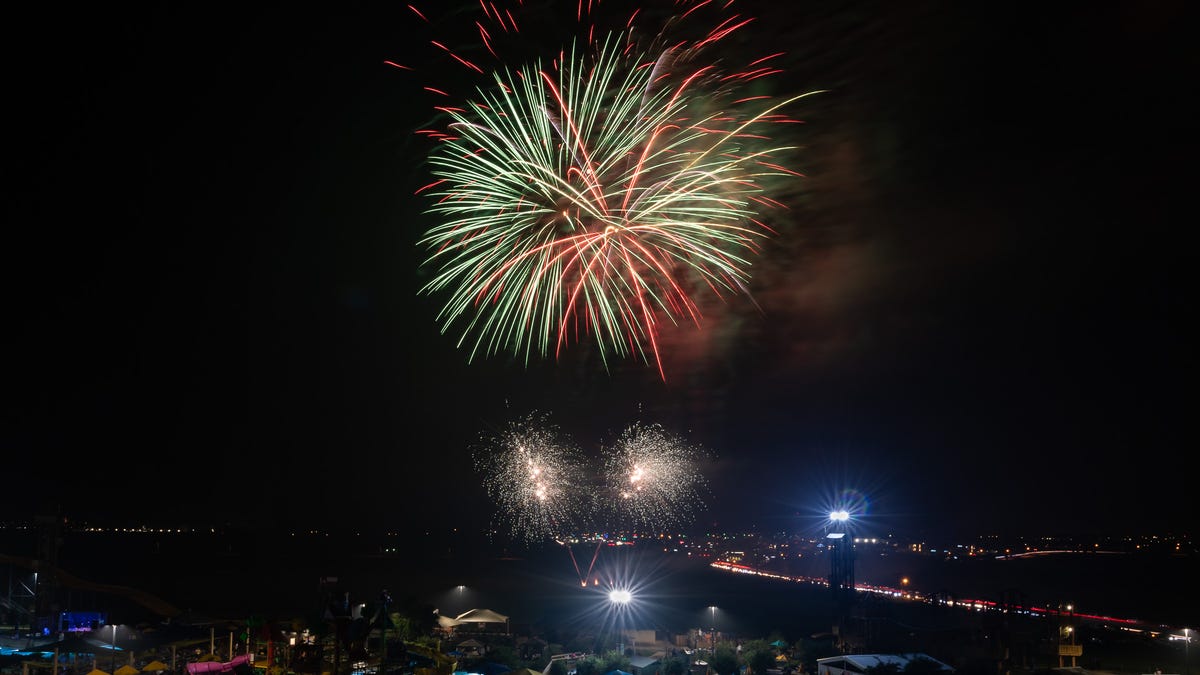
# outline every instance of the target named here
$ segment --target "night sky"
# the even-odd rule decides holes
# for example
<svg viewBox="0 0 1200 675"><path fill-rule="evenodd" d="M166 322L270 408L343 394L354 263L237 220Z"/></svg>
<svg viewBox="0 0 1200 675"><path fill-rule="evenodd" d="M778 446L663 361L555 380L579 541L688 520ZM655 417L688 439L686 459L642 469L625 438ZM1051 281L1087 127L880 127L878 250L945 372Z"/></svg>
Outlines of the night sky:
<svg viewBox="0 0 1200 675"><path fill-rule="evenodd" d="M3 377L0 442L6 465L2 520L60 509L72 518L133 524L234 522L266 526L382 526L399 531L484 527L491 507L470 457L480 438L533 411L544 412L587 452L596 454L631 422L659 423L714 455L702 468L713 491L697 526L810 529L841 494L853 494L878 531L916 534L1193 532L1195 337L1184 325L1192 303L1188 240L1196 130L1186 99L1199 65L1184 29L1183 3L745 3L754 50L787 50L776 94L828 90L791 109L804 122L789 222L755 262L752 296L706 307L704 325L664 333L666 378L636 359L604 365L585 344L554 360L468 357L436 323L437 297L422 296L417 238L431 223L415 190L430 180L422 161L430 144L414 132L433 117L426 73L453 72L403 2L312 7L281 3L233 10L195 5L40 7L5 30Z"/></svg>

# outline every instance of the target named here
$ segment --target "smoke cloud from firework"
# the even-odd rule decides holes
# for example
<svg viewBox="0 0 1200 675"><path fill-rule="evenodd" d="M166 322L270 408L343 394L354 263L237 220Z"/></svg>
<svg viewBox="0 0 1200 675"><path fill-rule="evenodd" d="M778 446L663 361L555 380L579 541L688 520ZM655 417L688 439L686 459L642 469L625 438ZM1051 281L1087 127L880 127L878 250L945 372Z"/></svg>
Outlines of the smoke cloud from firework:
<svg viewBox="0 0 1200 675"><path fill-rule="evenodd" d="M502 432L487 437L474 451L475 469L482 474L484 488L497 507L495 530L506 531L514 541L531 544L552 540L562 541L584 533L625 532L657 533L688 525L696 513L705 509L709 485L700 470L701 461L708 458L708 452L657 424L634 423L625 429L611 446L603 447L597 461L589 462L575 444L543 413L533 413L510 423Z"/></svg>

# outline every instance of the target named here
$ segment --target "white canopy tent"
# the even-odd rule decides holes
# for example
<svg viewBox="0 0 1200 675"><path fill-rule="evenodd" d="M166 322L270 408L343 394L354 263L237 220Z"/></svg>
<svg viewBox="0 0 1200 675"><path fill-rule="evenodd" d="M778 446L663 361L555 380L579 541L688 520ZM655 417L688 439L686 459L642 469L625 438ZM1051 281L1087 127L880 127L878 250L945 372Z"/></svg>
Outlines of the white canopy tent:
<svg viewBox="0 0 1200 675"><path fill-rule="evenodd" d="M488 609L473 609L456 616L455 620L460 623L497 623L508 624L509 617Z"/></svg>
<svg viewBox="0 0 1200 675"><path fill-rule="evenodd" d="M509 617L488 609L473 609L452 618L439 615L437 621L440 628L447 631L461 626L468 627L472 630L487 631L494 627L508 633Z"/></svg>

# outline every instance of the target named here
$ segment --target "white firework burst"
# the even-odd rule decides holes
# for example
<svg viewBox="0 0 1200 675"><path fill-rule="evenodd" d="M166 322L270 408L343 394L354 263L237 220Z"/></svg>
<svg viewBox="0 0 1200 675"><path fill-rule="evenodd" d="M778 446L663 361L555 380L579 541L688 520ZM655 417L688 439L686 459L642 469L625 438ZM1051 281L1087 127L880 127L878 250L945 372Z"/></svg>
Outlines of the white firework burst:
<svg viewBox="0 0 1200 675"><path fill-rule="evenodd" d="M613 526L646 531L660 532L689 523L697 511L703 509L708 485L700 471L699 462L705 455L702 449L667 431L660 425L635 423L623 431L616 443L606 454L604 460L605 475L611 510L616 520Z"/></svg>
<svg viewBox="0 0 1200 675"><path fill-rule="evenodd" d="M487 440L474 454L475 467L484 477L484 486L489 496L497 505L499 518L505 523L513 538L531 543L561 536L582 526L590 509L590 498L579 489L587 475L579 451L554 426L547 423L547 416L534 413L512 423L501 433Z"/></svg>

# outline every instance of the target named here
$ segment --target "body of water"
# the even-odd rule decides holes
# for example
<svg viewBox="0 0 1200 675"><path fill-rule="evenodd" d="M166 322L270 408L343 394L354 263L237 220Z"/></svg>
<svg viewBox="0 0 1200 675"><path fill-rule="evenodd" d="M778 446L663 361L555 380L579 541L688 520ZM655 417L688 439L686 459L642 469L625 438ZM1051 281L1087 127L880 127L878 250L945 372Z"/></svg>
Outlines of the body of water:
<svg viewBox="0 0 1200 675"><path fill-rule="evenodd" d="M823 586L733 574L711 568L710 560L645 545L628 547L548 546L514 555L492 546L400 541L388 546L328 537L279 538L69 534L58 556L61 569L86 581L147 591L182 610L235 620L256 616L282 619L315 615L331 595L348 603L374 603L385 589L399 603L431 606L450 617L472 608L488 608L506 615L517 625L587 629L617 620L676 633L697 629L754 637L776 630L791 639L830 629L835 612L830 591ZM854 565L857 583L907 588L962 599L1018 599L1026 606L1055 606L1070 602L1078 612L1174 626L1200 626L1196 588L1197 558L1131 554L1076 554L1004 560L974 558L953 560L918 554L859 555ZM791 575L824 578L829 572L828 560L815 556L792 561L783 567ZM104 594L84 589L67 592L74 609L85 610L106 602ZM635 601L618 613L605 595L614 587L632 591Z"/></svg>

